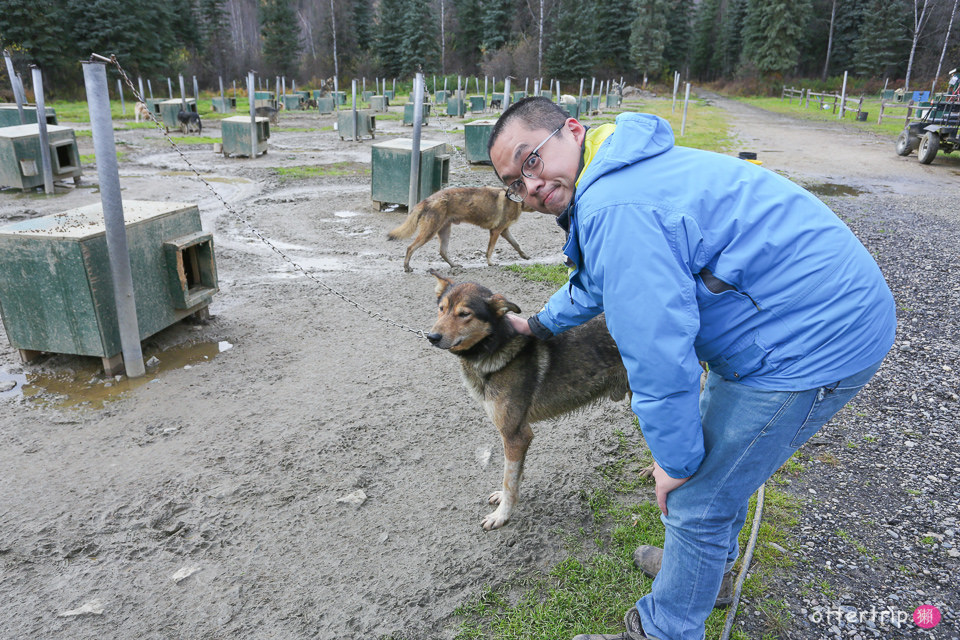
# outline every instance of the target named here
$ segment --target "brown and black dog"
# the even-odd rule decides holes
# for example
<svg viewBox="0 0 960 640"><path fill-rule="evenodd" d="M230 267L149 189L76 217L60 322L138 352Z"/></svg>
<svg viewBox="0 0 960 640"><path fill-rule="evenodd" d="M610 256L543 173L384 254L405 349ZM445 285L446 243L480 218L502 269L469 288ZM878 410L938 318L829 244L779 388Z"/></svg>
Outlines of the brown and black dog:
<svg viewBox="0 0 960 640"><path fill-rule="evenodd" d="M486 254L487 265L492 265L491 258L496 242L501 235L509 242L523 259L529 259L509 232L509 227L519 218L522 205L509 199L504 188L484 187L462 187L445 189L434 194L417 204L401 225L388 233L388 238L392 240L409 237L418 229L418 235L407 249L404 261L404 269L408 272L412 271L409 263L413 252L425 244L436 234L440 240L440 253L444 260L453 267L460 267L449 258L447 252L452 224L470 223L490 231L490 238Z"/></svg>
<svg viewBox="0 0 960 640"><path fill-rule="evenodd" d="M518 334L504 317L508 311L520 313L519 306L475 283L455 283L431 270L437 280L438 318L427 337L434 346L459 356L463 381L471 395L480 402L502 437L504 449L504 473L502 489L491 494L488 502L499 506L480 523L486 531L502 527L509 519L518 499L518 490L526 453L533 437L531 423L555 417L606 398L621 400L629 391L626 372L615 342L608 332L602 315L545 341ZM652 467L644 471L644 476L652 474Z"/></svg>

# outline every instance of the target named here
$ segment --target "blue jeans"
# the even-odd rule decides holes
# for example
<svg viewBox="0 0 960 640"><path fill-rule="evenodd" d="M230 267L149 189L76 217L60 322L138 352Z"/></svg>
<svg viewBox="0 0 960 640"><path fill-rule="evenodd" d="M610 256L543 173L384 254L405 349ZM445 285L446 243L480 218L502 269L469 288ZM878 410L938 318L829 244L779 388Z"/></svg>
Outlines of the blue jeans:
<svg viewBox="0 0 960 640"><path fill-rule="evenodd" d="M739 554L738 535L747 515L749 498L794 452L858 393L880 367L879 363L834 384L801 392L786 392L762 390L727 380L712 372L709 376L699 403L704 436L705 458L696 473L684 484L670 493L667 499L668 516L660 516L666 528L662 568L653 583L651 592L636 604L646 635L661 640L703 640L705 633L704 622L713 609L724 573L732 568Z"/></svg>

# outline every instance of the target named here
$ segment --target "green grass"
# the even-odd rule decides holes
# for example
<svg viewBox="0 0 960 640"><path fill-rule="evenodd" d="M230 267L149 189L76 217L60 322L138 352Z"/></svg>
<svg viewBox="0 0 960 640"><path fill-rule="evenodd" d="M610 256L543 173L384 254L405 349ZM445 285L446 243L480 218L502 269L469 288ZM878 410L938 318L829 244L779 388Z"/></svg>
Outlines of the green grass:
<svg viewBox="0 0 960 640"><path fill-rule="evenodd" d="M274 174L280 177L282 181L332 176L358 176L369 175L370 167L357 163L344 161L331 164L319 165L305 165L286 167L274 167Z"/></svg>
<svg viewBox="0 0 960 640"><path fill-rule="evenodd" d="M79 156L81 165L95 165L96 157L95 159L95 154L83 154ZM118 162L122 162L127 156L127 152L121 151L117 151L117 158Z"/></svg>
<svg viewBox="0 0 960 640"><path fill-rule="evenodd" d="M47 106L54 107L59 122L89 123L89 113L87 101L60 101L47 102ZM220 119L233 115L249 113L249 103L247 98L237 98L237 111L230 113L219 113L212 110L211 96L202 96L197 102L197 110L202 118ZM127 128L139 128L146 123L136 123L134 112L135 101L131 97L127 96L124 113L119 99L110 101L111 115L114 122L124 122ZM166 91L155 94L157 98L166 96ZM115 90L114 86L111 91Z"/></svg>
<svg viewBox="0 0 960 640"><path fill-rule="evenodd" d="M906 109L896 109L887 111L884 115L884 120L882 124L877 125L877 118L879 114L880 100L876 98L864 98L863 109L869 113L868 121L864 122L856 122L855 117L856 110L847 110L842 121L847 125L889 136L892 142L903 129ZM747 98L739 97L735 100L773 112L787 114L803 119L820 122L840 122L836 114L829 110L821 110L812 100L809 107L804 107L799 99L794 98L792 102L773 97L753 97ZM893 114L899 116L887 118L887 114Z"/></svg>
<svg viewBox="0 0 960 640"><path fill-rule="evenodd" d="M683 99L677 99L676 108L672 108L672 100L665 98L655 98L640 100L623 100L622 110L649 113L662 117L670 123L674 131L675 139L677 145L725 153L730 151L736 146L736 140L731 136L729 122L724 111L718 107L708 104L704 99L691 99L689 103L684 136L680 135L683 113ZM596 122L612 121L614 116L608 112ZM584 118L588 124L593 124L594 120L590 118Z"/></svg>
<svg viewBox="0 0 960 640"><path fill-rule="evenodd" d="M548 284L557 289L568 281L568 271L565 265L537 265L512 265L506 266L503 268L518 274L527 279L536 282L543 282Z"/></svg>

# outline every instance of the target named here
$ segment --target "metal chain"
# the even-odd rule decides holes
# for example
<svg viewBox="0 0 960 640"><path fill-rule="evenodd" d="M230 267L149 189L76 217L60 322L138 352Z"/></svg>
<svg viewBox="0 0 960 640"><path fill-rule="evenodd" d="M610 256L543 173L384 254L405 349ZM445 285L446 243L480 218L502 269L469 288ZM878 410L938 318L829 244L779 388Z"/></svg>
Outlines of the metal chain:
<svg viewBox="0 0 960 640"><path fill-rule="evenodd" d="M427 338L424 330L414 328L393 320L376 311L367 308L336 289L319 280L298 263L283 252L268 239L242 215L231 207L217 191L202 175L193 165L169 134L165 126L157 120L152 110L149 110L151 119L177 152L188 167L194 172L196 176L222 204L224 208L246 226L256 237L295 269L327 291L373 318L380 320L400 329L416 334L419 338ZM92 53L92 58L108 62L114 65L133 94L138 102L145 103L143 98L134 87L131 80L123 69L114 55L108 58Z"/></svg>

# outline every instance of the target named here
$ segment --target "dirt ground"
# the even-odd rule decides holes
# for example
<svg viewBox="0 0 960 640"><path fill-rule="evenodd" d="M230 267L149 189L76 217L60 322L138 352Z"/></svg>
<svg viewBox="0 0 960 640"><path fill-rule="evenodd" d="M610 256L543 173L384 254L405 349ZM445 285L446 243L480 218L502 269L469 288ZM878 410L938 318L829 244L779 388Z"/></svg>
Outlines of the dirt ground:
<svg viewBox="0 0 960 640"><path fill-rule="evenodd" d="M215 241L220 290L214 299L210 324L178 324L144 341L145 354L160 361L140 384L103 378L96 359L51 354L25 366L0 334L0 389L15 384L0 396L0 638L452 638L457 628L453 610L485 588L564 558L564 533L591 521L581 491L596 485L595 470L617 446L614 430L630 425L629 407L610 403L537 426L518 508L507 528L485 533L478 524L490 509L484 499L500 482L502 446L483 412L462 390L456 360L413 333L377 319L329 292L328 286L387 319L419 329L433 324L435 283L427 268L485 284L533 313L551 291L484 262L487 232L471 227L455 227L450 247L464 268L451 270L439 257L435 241L414 254L412 275L401 269L405 242L387 242L386 232L401 222L406 211L378 212L372 207L368 172L371 143L411 133L396 120L378 121L376 141L342 141L329 127L331 116L285 114L269 140L269 153L256 159L223 159L206 145L186 146L186 156L246 222L226 210L155 131L119 130L122 193L126 199L196 202ZM860 131L796 121L716 99L732 115L742 150L756 151L766 167L812 186L825 184L905 198L947 188L957 195L960 164L945 158L929 167L894 155L892 140ZM0 224L99 202L96 172L88 165L81 188L59 188L56 197L0 192ZM563 237L551 218L527 212L512 231L533 262L558 263ZM451 159L451 186L497 184L490 167L468 165L456 152ZM283 181L273 167L348 163L345 174ZM435 117L423 131L423 138L462 144L462 134L446 132ZM305 278L256 237L247 222L312 276ZM494 257L498 263L526 263L502 240ZM218 138L218 121L207 119L203 133ZM93 153L90 138L80 138L80 154Z"/></svg>

